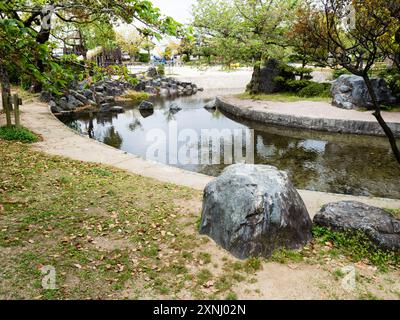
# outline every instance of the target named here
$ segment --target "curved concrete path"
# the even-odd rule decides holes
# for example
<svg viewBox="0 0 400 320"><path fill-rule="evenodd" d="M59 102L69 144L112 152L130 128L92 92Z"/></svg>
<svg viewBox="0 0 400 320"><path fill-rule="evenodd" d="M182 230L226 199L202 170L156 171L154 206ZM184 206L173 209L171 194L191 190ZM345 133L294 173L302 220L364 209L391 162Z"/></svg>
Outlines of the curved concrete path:
<svg viewBox="0 0 400 320"><path fill-rule="evenodd" d="M217 97L217 104L220 109L237 117L241 117L245 119L260 122L299 128L341 133L345 133L384 136L384 132L371 112L366 111L362 112L355 110L348 110L335 107L326 102L301 101L295 102L279 102L263 101L248 99L241 99L234 96ZM400 112L382 112L382 115L396 136L400 138Z"/></svg>
<svg viewBox="0 0 400 320"><path fill-rule="evenodd" d="M104 164L113 166L135 174L156 179L160 181L181 185L193 188L199 190L203 190L206 184L214 178L212 177L153 162L147 161L139 157L116 149L84 136L78 134L64 125L53 115L45 104L37 103L23 105L21 109L22 113L21 118L22 124L43 137L43 141L34 144L34 148L49 154L63 156L78 160ZM385 208L400 208L400 200L377 198L351 196L310 191L300 190L299 191L312 217L322 206L327 203L343 200L351 200L360 201L372 205ZM0 117L0 122L4 122L4 117Z"/></svg>

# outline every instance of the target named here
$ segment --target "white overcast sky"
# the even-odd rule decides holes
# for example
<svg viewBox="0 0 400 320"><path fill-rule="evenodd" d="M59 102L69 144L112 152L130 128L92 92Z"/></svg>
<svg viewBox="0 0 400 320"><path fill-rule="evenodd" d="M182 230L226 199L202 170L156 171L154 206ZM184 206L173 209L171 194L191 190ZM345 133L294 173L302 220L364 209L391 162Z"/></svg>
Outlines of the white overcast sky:
<svg viewBox="0 0 400 320"><path fill-rule="evenodd" d="M164 15L170 16L179 22L186 23L190 22L191 16L191 9L192 5L197 1L195 0L151 0L155 7L158 7Z"/></svg>

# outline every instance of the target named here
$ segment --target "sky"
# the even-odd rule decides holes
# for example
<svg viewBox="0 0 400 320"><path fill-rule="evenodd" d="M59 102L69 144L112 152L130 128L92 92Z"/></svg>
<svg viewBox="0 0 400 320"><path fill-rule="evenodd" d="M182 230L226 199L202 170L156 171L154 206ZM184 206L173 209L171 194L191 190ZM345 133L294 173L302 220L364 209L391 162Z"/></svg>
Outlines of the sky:
<svg viewBox="0 0 400 320"><path fill-rule="evenodd" d="M184 24L191 22L191 11L192 5L198 1L196 0L150 0L155 7L159 8L162 14L166 16L171 16L177 21ZM164 40L158 41L154 40L157 46L165 47L171 40L175 42L174 38L166 37L162 39ZM115 29L124 33L128 30L133 27L125 24L123 24Z"/></svg>
<svg viewBox="0 0 400 320"><path fill-rule="evenodd" d="M155 7L158 7L164 15L170 16L179 22L186 23L190 22L191 16L191 9L192 5L197 1L195 0L151 0Z"/></svg>

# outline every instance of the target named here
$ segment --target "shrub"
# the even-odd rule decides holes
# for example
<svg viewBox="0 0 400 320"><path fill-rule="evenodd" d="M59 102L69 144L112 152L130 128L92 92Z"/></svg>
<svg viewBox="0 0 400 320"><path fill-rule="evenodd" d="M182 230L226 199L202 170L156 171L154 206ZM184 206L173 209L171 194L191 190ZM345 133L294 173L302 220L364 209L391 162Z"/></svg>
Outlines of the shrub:
<svg viewBox="0 0 400 320"><path fill-rule="evenodd" d="M165 66L161 64L157 66L157 72L160 76L164 76L165 74Z"/></svg>
<svg viewBox="0 0 400 320"><path fill-rule="evenodd" d="M399 97L400 95L400 71L395 68L389 69L385 68L387 69L381 71L378 75L378 77L385 79L388 85L388 86L393 94Z"/></svg>
<svg viewBox="0 0 400 320"><path fill-rule="evenodd" d="M121 98L125 100L129 100L135 103L139 103L149 98L149 94L145 92L136 91L132 90L130 90L125 94L121 97Z"/></svg>
<svg viewBox="0 0 400 320"><path fill-rule="evenodd" d="M296 93L302 89L310 85L311 81L307 80L287 80L285 84L285 91L292 92L296 92Z"/></svg>
<svg viewBox="0 0 400 320"><path fill-rule="evenodd" d="M150 61L150 57L148 53L139 53L139 62L144 63L148 63Z"/></svg>
<svg viewBox="0 0 400 320"><path fill-rule="evenodd" d="M334 80L338 78L342 75L348 74L352 74L350 72L345 69L337 69L332 72L332 79L334 79Z"/></svg>
<svg viewBox="0 0 400 320"><path fill-rule="evenodd" d="M295 68L294 71L296 75L301 77L302 79L307 80L311 80L313 78L311 74L312 74L313 70L314 69L308 68L298 67L300 68Z"/></svg>
<svg viewBox="0 0 400 320"><path fill-rule="evenodd" d="M298 91L297 95L301 97L329 97L330 95L330 89L331 85L326 83L321 83L311 82L310 84Z"/></svg>
<svg viewBox="0 0 400 320"><path fill-rule="evenodd" d="M37 136L29 130L23 127L9 126L4 126L0 127L0 139L7 140L19 141L29 143L37 142L39 140Z"/></svg>

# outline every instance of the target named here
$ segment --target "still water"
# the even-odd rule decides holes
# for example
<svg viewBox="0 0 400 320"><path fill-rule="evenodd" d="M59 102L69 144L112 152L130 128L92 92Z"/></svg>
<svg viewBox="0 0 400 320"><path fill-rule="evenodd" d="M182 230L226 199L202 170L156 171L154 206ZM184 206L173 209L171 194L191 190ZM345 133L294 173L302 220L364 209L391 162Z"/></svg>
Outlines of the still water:
<svg viewBox="0 0 400 320"><path fill-rule="evenodd" d="M216 95L239 92L238 90L208 91L192 96L176 98L172 101L154 98L155 108L154 113L141 113L135 105L124 105L126 111L122 114L93 114L83 113L60 117L61 121L71 128L113 147L145 158L152 141L148 140L148 133L157 129L167 133L172 123L176 123L178 131L189 128L195 130L199 135L202 129L243 129L254 129L254 163L272 165L288 172L297 188L318 191L358 195L400 198L400 167L395 161L385 138L324 133L267 125L236 119L217 111L204 110L204 105L213 100ZM227 165L171 164L188 170L217 176ZM183 109L178 112L169 110L171 103L175 103ZM168 163L168 146L164 146L167 156ZM192 145L194 149L199 145Z"/></svg>

